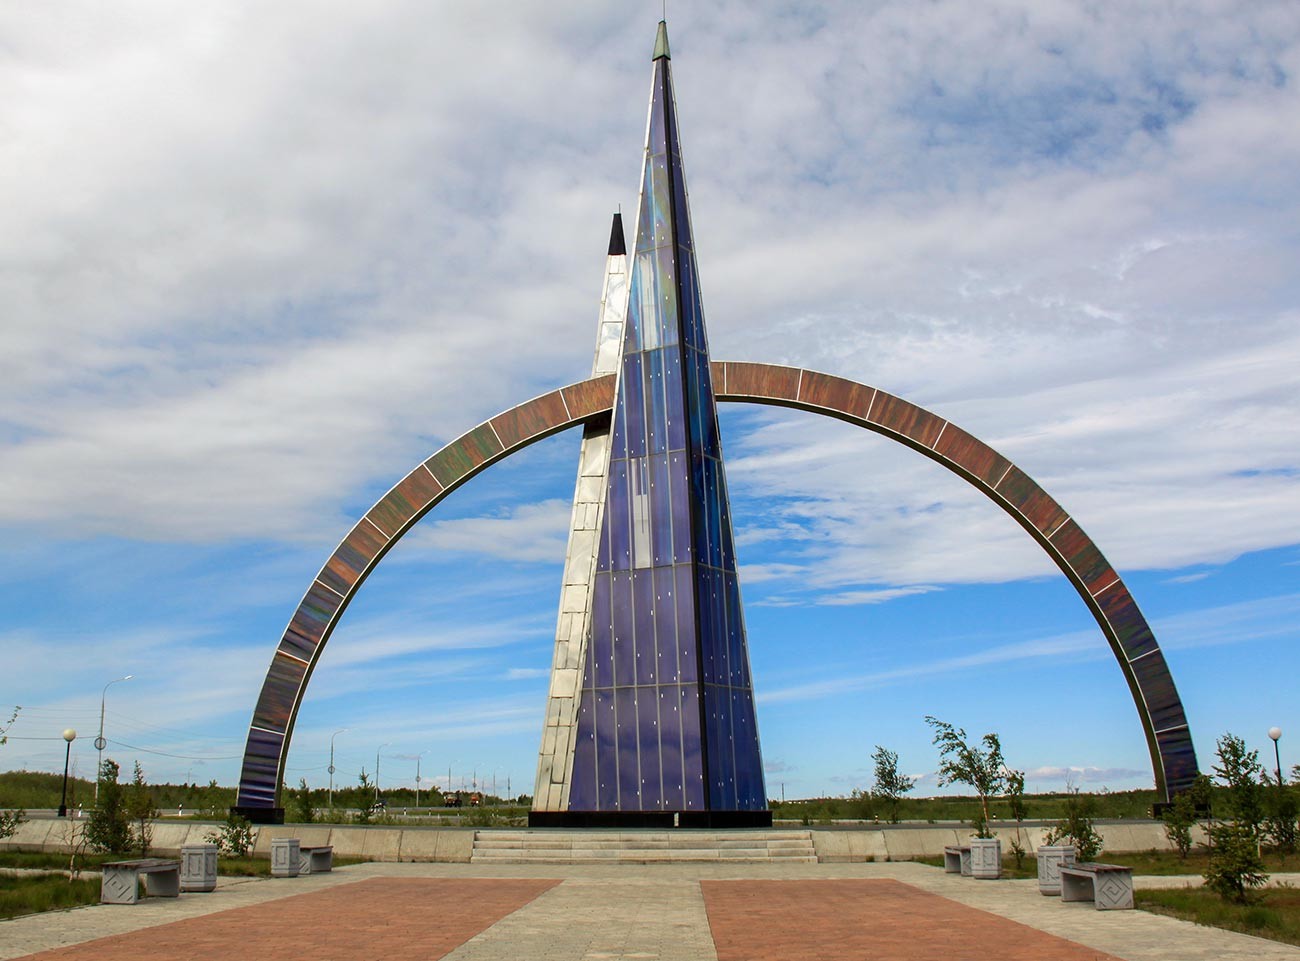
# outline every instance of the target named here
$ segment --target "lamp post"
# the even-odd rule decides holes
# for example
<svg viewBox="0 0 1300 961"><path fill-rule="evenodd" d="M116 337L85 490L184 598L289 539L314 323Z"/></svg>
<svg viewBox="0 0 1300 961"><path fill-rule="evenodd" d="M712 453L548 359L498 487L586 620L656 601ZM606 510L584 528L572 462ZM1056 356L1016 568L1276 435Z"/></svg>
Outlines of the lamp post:
<svg viewBox="0 0 1300 961"><path fill-rule="evenodd" d="M98 735L94 743L98 754L95 781L95 799L97 804L99 793L99 782L102 769L102 755L106 742L104 735L104 720L107 688L113 684L132 679L134 675L127 675L109 682L104 686L101 696L101 710Z"/></svg>
<svg viewBox="0 0 1300 961"><path fill-rule="evenodd" d="M391 742L385 742L377 748L376 756L375 775L375 801L377 804L380 799L380 752L384 746L391 746Z"/></svg>
<svg viewBox="0 0 1300 961"><path fill-rule="evenodd" d="M1275 726L1269 729L1268 735L1274 742L1275 751L1276 775L1278 786L1282 788L1283 784L1280 762L1280 753L1278 745L1282 732L1280 728Z"/></svg>
<svg viewBox="0 0 1300 961"><path fill-rule="evenodd" d="M347 732L348 729L340 729L331 735L330 748L330 760L328 768L329 778L329 807L333 809L333 796L335 767L334 760L334 740L338 734Z"/></svg>
<svg viewBox="0 0 1300 961"><path fill-rule="evenodd" d="M415 806L418 811L419 808L419 797L421 782L420 764L423 754L429 752L425 751L416 755L417 771L415 781L416 786L415 791Z"/></svg>
<svg viewBox="0 0 1300 961"><path fill-rule="evenodd" d="M67 816L67 787L71 745L77 736L75 729L69 728L64 730L62 736L66 742L65 761L65 769L63 777L62 797L60 806L58 812L58 816L62 818Z"/></svg>

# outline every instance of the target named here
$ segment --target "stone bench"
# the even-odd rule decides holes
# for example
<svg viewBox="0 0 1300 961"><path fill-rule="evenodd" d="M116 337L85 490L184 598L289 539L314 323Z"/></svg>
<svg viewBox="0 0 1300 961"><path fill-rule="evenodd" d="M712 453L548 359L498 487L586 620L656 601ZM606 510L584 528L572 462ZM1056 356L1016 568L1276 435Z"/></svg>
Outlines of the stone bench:
<svg viewBox="0 0 1300 961"><path fill-rule="evenodd" d="M944 846L944 867L946 873L958 873L963 876L972 876L971 848L968 844L957 846Z"/></svg>
<svg viewBox="0 0 1300 961"><path fill-rule="evenodd" d="M315 873L324 873L332 871L332 846L299 846L300 858L299 875L307 875Z"/></svg>
<svg viewBox="0 0 1300 961"><path fill-rule="evenodd" d="M180 893L180 860L150 858L106 863L102 865L101 892L101 904L133 904L139 901L139 877L144 876L147 896L178 897Z"/></svg>
<svg viewBox="0 0 1300 961"><path fill-rule="evenodd" d="M1133 909L1134 904L1132 870L1128 866L1088 862L1081 862L1069 865L1062 864L1059 870L1061 883L1061 901L1093 901L1097 910Z"/></svg>

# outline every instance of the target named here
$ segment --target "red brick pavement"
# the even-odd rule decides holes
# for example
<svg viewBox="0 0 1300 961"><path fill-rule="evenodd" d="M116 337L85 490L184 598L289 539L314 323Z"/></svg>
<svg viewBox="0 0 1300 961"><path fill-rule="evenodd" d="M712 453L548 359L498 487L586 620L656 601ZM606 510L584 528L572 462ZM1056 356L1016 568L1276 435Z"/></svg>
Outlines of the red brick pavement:
<svg viewBox="0 0 1300 961"><path fill-rule="evenodd" d="M27 956L23 961L236 961L298 961L307 957L316 961L434 961L560 882L555 880L415 879L373 879L189 919ZM126 905L114 910L132 910Z"/></svg>
<svg viewBox="0 0 1300 961"><path fill-rule="evenodd" d="M892 880L740 881L701 881L701 885L719 961L811 961L815 959L891 961L1046 961L1117 961L1112 956Z"/></svg>

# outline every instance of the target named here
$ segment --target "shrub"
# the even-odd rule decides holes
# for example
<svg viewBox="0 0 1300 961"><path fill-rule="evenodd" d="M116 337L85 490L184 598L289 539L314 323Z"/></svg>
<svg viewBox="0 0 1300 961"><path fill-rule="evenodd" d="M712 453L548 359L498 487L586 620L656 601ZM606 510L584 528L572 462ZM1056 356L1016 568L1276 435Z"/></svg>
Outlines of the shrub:
<svg viewBox="0 0 1300 961"><path fill-rule="evenodd" d="M903 795L911 791L915 785L915 780L898 772L898 754L877 744L872 756L874 764L874 781L873 794L883 802L887 810L890 823L899 823L898 811Z"/></svg>
<svg viewBox="0 0 1300 961"><path fill-rule="evenodd" d="M89 817L86 830L87 841L92 848L101 852L126 853L132 848L132 834L129 814L122 788L118 782L119 766L111 759L105 758L101 765L98 782L98 799Z"/></svg>
<svg viewBox="0 0 1300 961"><path fill-rule="evenodd" d="M1101 853L1103 841L1099 834L1095 831L1093 822L1096 815L1096 802L1093 797L1074 794L1065 801L1065 817L1047 832L1044 841L1052 846L1068 839L1076 847L1078 859L1085 862L1092 861Z"/></svg>
<svg viewBox="0 0 1300 961"><path fill-rule="evenodd" d="M1185 859L1189 854L1192 844L1192 830L1199 813L1209 811L1212 786L1208 777L1203 774L1198 774L1191 788L1176 795L1172 803L1166 807L1162 815L1165 826L1166 836L1178 851L1180 857Z"/></svg>
<svg viewBox="0 0 1300 961"><path fill-rule="evenodd" d="M1246 824L1234 822L1218 822L1210 828L1212 848L1208 867L1204 873L1205 885L1224 898L1239 903L1250 903L1254 898L1254 889L1264 886L1268 878L1259 855L1257 839L1253 831Z"/></svg>
<svg viewBox="0 0 1300 961"><path fill-rule="evenodd" d="M253 846L253 833L251 821L230 811L222 828L209 832L205 837L206 842L218 845L221 853L229 857L245 857Z"/></svg>
<svg viewBox="0 0 1300 961"><path fill-rule="evenodd" d="M935 731L933 743L940 748L939 785L961 783L973 787L979 796L980 809L973 823L976 838L988 838L993 836L989 826L988 798L1004 790L1006 766L1002 755L999 736L995 733L986 733L975 746L966 741L966 732L932 716L926 716L925 720Z"/></svg>

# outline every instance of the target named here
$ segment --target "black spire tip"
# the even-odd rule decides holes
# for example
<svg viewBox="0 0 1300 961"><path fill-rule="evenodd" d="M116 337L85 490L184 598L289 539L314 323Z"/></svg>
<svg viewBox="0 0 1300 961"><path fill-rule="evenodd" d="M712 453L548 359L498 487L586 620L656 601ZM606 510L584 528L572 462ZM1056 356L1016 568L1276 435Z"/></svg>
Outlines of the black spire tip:
<svg viewBox="0 0 1300 961"><path fill-rule="evenodd" d="M613 216L608 252L608 256L626 255L626 248L624 231L621 212L616 212Z"/></svg>

